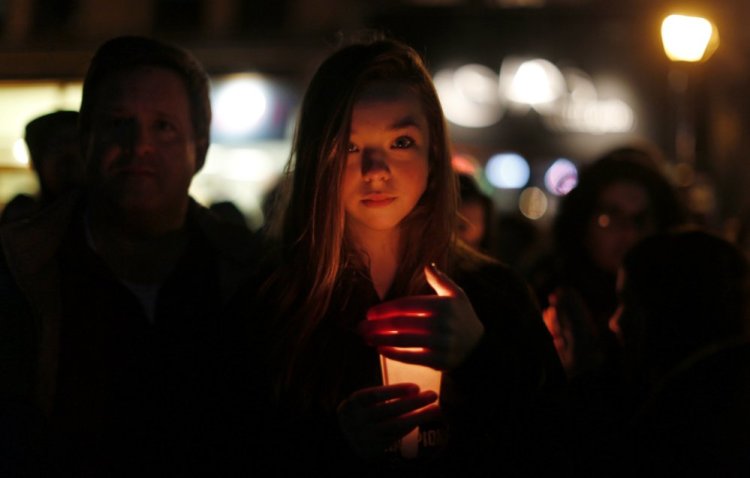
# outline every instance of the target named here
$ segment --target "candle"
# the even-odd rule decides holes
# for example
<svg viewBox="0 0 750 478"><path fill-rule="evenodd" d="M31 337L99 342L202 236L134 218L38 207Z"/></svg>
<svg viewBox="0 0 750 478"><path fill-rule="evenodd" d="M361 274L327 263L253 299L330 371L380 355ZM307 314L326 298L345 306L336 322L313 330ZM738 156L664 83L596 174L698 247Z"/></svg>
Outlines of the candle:
<svg viewBox="0 0 750 478"><path fill-rule="evenodd" d="M425 366L410 364L387 358L381 355L380 358L383 381L385 385L400 383L414 383L418 385L421 391L433 391L438 394L438 403L442 374L441 372ZM401 455L405 458L415 458L418 456L419 444L419 437L420 429L416 428L401 439L400 448ZM415 350L417 349L405 349L403 350Z"/></svg>

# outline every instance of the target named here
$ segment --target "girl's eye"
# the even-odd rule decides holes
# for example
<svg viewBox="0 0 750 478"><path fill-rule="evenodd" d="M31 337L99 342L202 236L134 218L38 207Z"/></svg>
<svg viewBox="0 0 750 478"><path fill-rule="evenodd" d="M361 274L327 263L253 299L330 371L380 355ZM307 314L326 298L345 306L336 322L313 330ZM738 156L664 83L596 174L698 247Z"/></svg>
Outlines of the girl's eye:
<svg viewBox="0 0 750 478"><path fill-rule="evenodd" d="M403 136L396 139L393 144L392 147L398 149L405 149L409 148L414 144L414 140L411 138L407 136Z"/></svg>
<svg viewBox="0 0 750 478"><path fill-rule="evenodd" d="M358 147L354 144L353 143L349 143L347 147L347 152L350 153L354 153L359 151Z"/></svg>

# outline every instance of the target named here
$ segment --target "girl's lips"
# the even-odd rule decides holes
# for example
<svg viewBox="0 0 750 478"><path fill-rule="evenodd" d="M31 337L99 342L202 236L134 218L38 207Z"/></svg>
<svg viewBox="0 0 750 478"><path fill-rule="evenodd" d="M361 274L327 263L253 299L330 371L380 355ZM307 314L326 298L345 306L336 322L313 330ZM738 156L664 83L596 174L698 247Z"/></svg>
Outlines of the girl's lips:
<svg viewBox="0 0 750 478"><path fill-rule="evenodd" d="M370 195L360 201L367 207L384 207L392 203L396 198L392 196L378 194Z"/></svg>

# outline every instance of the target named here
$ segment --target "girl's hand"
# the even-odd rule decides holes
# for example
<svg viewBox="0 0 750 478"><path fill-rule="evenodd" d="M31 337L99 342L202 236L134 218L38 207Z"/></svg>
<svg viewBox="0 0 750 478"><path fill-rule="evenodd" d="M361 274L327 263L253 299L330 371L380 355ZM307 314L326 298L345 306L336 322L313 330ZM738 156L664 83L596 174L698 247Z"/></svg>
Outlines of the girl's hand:
<svg viewBox="0 0 750 478"><path fill-rule="evenodd" d="M436 393L431 391L420 392L416 384L402 383L394 385L374 387L360 390L354 393L340 404L337 410L339 425L348 442L357 454L366 459L374 459L382 455L387 448L419 425L435 420L441 414L437 404L430 405L438 399Z"/></svg>
<svg viewBox="0 0 750 478"><path fill-rule="evenodd" d="M437 370L450 371L460 366L475 347L484 333L484 326L476 315L469 300L461 288L433 265L425 267L426 279L438 295L432 296L412 296L386 302L370 308L367 315L368 319L360 324L360 330L368 343L377 347L379 353L386 357L403 362L427 366Z"/></svg>

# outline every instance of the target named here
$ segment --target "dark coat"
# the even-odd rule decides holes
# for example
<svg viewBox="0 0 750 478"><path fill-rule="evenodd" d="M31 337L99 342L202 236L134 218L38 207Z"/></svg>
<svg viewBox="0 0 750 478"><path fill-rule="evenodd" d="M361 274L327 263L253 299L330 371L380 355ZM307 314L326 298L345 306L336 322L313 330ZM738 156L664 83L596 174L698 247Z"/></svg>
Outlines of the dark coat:
<svg viewBox="0 0 750 478"><path fill-rule="evenodd" d="M90 310L91 306L80 306L88 291L76 292L71 306L71 278L86 284L100 284L102 280L90 272L102 269L105 290L123 299L111 305L106 301L101 312L92 311L92 318L131 317L145 325L137 302L82 240L77 247L68 247L72 239L79 239L85 203L81 196L72 195L63 198L37 215L3 226L0 231L4 255L0 268L0 451L0 474L7 456L36 461L34 442L45 444L45 426L59 404L61 345L64 321L69 324L65 310ZM250 231L222 221L191 199L186 222L193 246L188 253L198 252L205 267L193 273L194 258L181 259L178 277L169 279L171 284L169 309L179 311L181 297L188 301L203 292L203 283L211 295L193 301L202 305L188 325L181 325L178 317L155 333L150 332L147 325L136 326L150 342L147 348L133 349L147 374L152 370L162 368L141 383L137 375L130 375L125 383L152 388L147 380L158 380L158 373L169 374L176 370L181 374L163 388L159 382L153 396L159 403L154 409L154 416L171 407L175 410L174 420L163 428L175 425L188 428L191 417L179 417L178 412L185 403L196 398L184 396L186 390L201 393L199 409L210 409L212 400L218 410L227 389L215 390L222 364L220 360L208 363L203 359L224 352L228 343L235 344L237 322L223 315L225 307L254 270L259 252L257 241ZM146 421L138 412L144 409L135 407L132 415L123 414L120 422L132 417ZM196 434L210 435L209 430L196 430ZM138 406L152 407L146 398ZM181 394L173 397L164 397L164 392ZM168 350L169 356L159 355L159 350ZM211 336L200 336L203 330L210 331ZM129 304L136 304L134 309L121 308ZM185 387L177 381L196 384ZM192 372L195 363L202 369ZM1 448L7 440L11 447ZM196 277L209 271L206 277ZM186 284L190 290L180 290ZM78 380L68 372L67 377ZM115 378L111 383L118 386Z"/></svg>
<svg viewBox="0 0 750 478"><path fill-rule="evenodd" d="M335 407L357 389L381 385L378 353L365 343L356 331L357 324L366 317L366 310L380 301L369 279L352 271L341 279L328 313L315 333L311 346L303 355L301 375L305 376L289 396L282 396L271 419L269 455L280 475L299 473L334 476L401 476L458 476L513 473L535 476L551 468L557 401L565 383L564 374L551 340L526 284L507 267L497 264L459 266L450 276L465 291L485 328L485 333L479 344L461 367L443 375L440 400L445 422L436 426L438 449L425 460L406 461L391 453L384 462L368 463L355 456L342 435L337 420ZM258 308L260 317L273 317L272 304L264 304Z"/></svg>

